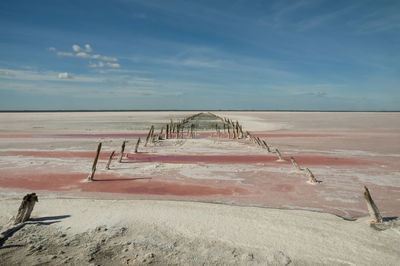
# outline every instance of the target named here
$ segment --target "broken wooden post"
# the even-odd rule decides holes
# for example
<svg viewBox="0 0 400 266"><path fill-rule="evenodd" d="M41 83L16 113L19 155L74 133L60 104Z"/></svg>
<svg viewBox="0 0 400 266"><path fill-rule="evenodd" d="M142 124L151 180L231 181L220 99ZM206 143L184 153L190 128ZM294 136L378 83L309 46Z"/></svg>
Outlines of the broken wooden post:
<svg viewBox="0 0 400 266"><path fill-rule="evenodd" d="M290 157L290 159L292 163L296 169L297 171L301 171L301 168L300 167L294 158L295 157Z"/></svg>
<svg viewBox="0 0 400 266"><path fill-rule="evenodd" d="M146 141L144 146L146 147L151 135L154 128L154 125L152 125L150 129L146 138Z"/></svg>
<svg viewBox="0 0 400 266"><path fill-rule="evenodd" d="M102 144L101 141L98 145L98 146L95 157L93 162L92 169L87 179L89 181L93 181L94 173L95 175L96 167L97 163L101 148Z"/></svg>
<svg viewBox="0 0 400 266"><path fill-rule="evenodd" d="M309 177L309 182L313 184L315 183L319 183L318 182L313 174L309 169L310 168L307 168L305 169L307 174Z"/></svg>
<svg viewBox="0 0 400 266"><path fill-rule="evenodd" d="M280 161L284 161L284 160L279 150L277 149L275 149L276 154L277 153L279 160Z"/></svg>
<svg viewBox="0 0 400 266"><path fill-rule="evenodd" d="M123 141L122 146L121 144L121 149L119 157L118 162L121 163L125 148L126 142L127 141Z"/></svg>
<svg viewBox="0 0 400 266"><path fill-rule="evenodd" d="M112 151L111 155L110 153L109 159L105 168L106 170L110 170L110 166L114 155L115 153L115 151Z"/></svg>
<svg viewBox="0 0 400 266"><path fill-rule="evenodd" d="M138 152L138 148L141 141L141 140L140 136L135 146L135 148L134 152L137 153Z"/></svg>
<svg viewBox="0 0 400 266"><path fill-rule="evenodd" d="M24 196L18 211L14 224L17 224L22 223L30 219L30 216L33 210L35 203L38 202L38 198L36 194L37 193L31 193Z"/></svg>
<svg viewBox="0 0 400 266"><path fill-rule="evenodd" d="M373 223L382 223L383 221L382 216L381 216L379 211L371 196L367 187L365 185L364 187L365 191L364 192L364 197L367 203L367 205L371 220L370 221L371 225Z"/></svg>

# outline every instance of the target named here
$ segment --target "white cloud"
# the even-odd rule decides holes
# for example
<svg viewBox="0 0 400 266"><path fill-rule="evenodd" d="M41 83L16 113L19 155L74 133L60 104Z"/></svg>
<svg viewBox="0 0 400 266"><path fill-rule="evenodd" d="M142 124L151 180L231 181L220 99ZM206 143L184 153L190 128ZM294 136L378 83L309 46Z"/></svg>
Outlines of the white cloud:
<svg viewBox="0 0 400 266"><path fill-rule="evenodd" d="M90 63L89 66L90 67L94 68L99 67L104 67L105 66L103 62L101 61L97 62L99 63Z"/></svg>
<svg viewBox="0 0 400 266"><path fill-rule="evenodd" d="M101 61L100 61L96 63L94 63L90 62L89 67L95 68L100 67L105 67L105 66L113 68L119 68L120 66L120 64L118 63L113 63L107 62L105 63Z"/></svg>
<svg viewBox="0 0 400 266"><path fill-rule="evenodd" d="M0 68L0 79L6 80L23 81L56 81L62 79L68 78L72 81L77 82L96 83L104 81L97 77L84 75L72 75L71 73L65 72L46 71L28 70L24 70L4 69Z"/></svg>
<svg viewBox="0 0 400 266"><path fill-rule="evenodd" d="M85 48L86 52L90 53L91 52L93 51L92 47L88 44L85 44Z"/></svg>
<svg viewBox="0 0 400 266"><path fill-rule="evenodd" d="M0 70L0 77L16 77L16 76L11 70L11 72L7 70Z"/></svg>
<svg viewBox="0 0 400 266"><path fill-rule="evenodd" d="M114 57L102 56L100 58L105 61L111 61L115 62L119 60L118 59Z"/></svg>
<svg viewBox="0 0 400 266"><path fill-rule="evenodd" d="M69 52L62 52L61 51L57 52L57 55L60 56L65 56L72 57L75 55L73 53Z"/></svg>
<svg viewBox="0 0 400 266"><path fill-rule="evenodd" d="M71 79L73 78L72 75L67 72L62 72L64 73L59 73L58 75L58 79Z"/></svg>
<svg viewBox="0 0 400 266"><path fill-rule="evenodd" d="M72 44L72 48L74 52L80 52L81 51L81 47L78 45L74 44L73 46Z"/></svg>
<svg viewBox="0 0 400 266"><path fill-rule="evenodd" d="M56 48L54 47L49 47L48 50L52 52L55 52L56 50Z"/></svg>
<svg viewBox="0 0 400 266"><path fill-rule="evenodd" d="M120 68L120 64L118 62L118 58L109 56L105 56L98 54L90 54L93 50L93 49L90 44L85 44L83 48L76 44L75 43L72 47L73 52L66 52L60 51L56 52L56 49L57 48L52 47L48 49L55 52L58 56L62 56L79 58L83 58L97 61L92 62L89 61L89 65L88 66L92 68L100 68L104 67L115 68Z"/></svg>
<svg viewBox="0 0 400 266"><path fill-rule="evenodd" d="M92 57L91 56L84 52L80 52L76 54L77 57L88 58Z"/></svg>
<svg viewBox="0 0 400 266"><path fill-rule="evenodd" d="M106 65L113 68L119 68L120 66L120 64L118 63L111 63L107 62Z"/></svg>

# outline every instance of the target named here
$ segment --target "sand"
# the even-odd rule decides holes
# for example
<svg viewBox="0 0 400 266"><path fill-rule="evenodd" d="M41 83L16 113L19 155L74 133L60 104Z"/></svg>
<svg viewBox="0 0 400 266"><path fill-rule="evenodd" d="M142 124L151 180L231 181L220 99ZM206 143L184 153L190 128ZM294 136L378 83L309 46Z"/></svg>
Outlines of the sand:
<svg viewBox="0 0 400 266"><path fill-rule="evenodd" d="M369 226L367 217L354 221L347 221L334 215L314 212L247 207L228 206L217 204L182 202L137 200L48 199L42 197L35 210L34 216L42 218L33 221L13 235L0 250L1 257L13 264L25 264L47 263L55 265L64 262L75 265L98 264L104 265L117 264L144 264L151 263L157 265L177 264L186 265L211 265L222 264L245 265L311 265L397 265L399 257L400 248L398 244L400 233L399 227L381 231L377 231ZM6 223L7 218L11 219L19 205L19 200L7 199L1 207L1 223ZM22 251L15 251L19 244Z"/></svg>
<svg viewBox="0 0 400 266"><path fill-rule="evenodd" d="M2 232L8 228L24 193L34 191L40 196L32 215L40 220L30 222L3 242L0 255L7 264L57 264L64 262L77 265L88 264L147 264L211 265L220 264L253 265L278 264L308 265L313 264L336 265L394 265L400 260L398 244L400 234L396 219L400 212L400 113L301 113L279 112L215 112L243 124L244 129L267 141L272 150L279 148L285 160L280 162L274 152L268 152L246 139L234 140L218 138L214 132L201 132L196 139L167 140L139 148L139 154L132 153L138 136L143 138L151 124L155 124L157 133L163 124L171 119L177 120L195 113L187 112L139 112L101 113L0 113L0 196L4 199L0 209ZM384 231L378 231L368 225L368 212L362 194L364 184L368 187L383 216L396 226L386 226ZM118 151L123 140L127 140L127 155L119 165L115 159L107 172L104 167L112 150ZM102 142L103 146L94 182L83 182L88 175L98 142ZM289 161L293 155L302 168L310 168L321 184L309 185L305 171L297 172Z"/></svg>

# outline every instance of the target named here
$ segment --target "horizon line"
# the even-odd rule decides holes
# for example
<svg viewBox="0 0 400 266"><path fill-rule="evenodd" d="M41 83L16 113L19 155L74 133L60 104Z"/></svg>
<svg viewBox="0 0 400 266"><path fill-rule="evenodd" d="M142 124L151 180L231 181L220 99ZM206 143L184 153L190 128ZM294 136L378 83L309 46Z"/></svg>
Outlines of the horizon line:
<svg viewBox="0 0 400 266"><path fill-rule="evenodd" d="M277 110L273 109L52 109L40 110L28 109L26 110L0 110L0 113L20 113L27 112L25 113L43 112L41 113L50 112L200 112L204 111L221 112L400 112L400 110L318 110L296 109L281 109Z"/></svg>

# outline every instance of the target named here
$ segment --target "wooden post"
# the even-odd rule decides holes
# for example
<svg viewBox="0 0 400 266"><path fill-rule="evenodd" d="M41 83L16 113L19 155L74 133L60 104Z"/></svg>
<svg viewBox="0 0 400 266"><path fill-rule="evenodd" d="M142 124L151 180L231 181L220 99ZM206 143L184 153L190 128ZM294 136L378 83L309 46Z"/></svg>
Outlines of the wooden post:
<svg viewBox="0 0 400 266"><path fill-rule="evenodd" d="M193 140L194 136L194 124L191 124L190 130L191 130L190 136Z"/></svg>
<svg viewBox="0 0 400 266"><path fill-rule="evenodd" d="M256 137L257 144L262 147L263 145L259 137Z"/></svg>
<svg viewBox="0 0 400 266"><path fill-rule="evenodd" d="M118 162L121 163L125 148L126 142L127 141L123 141L122 146L121 144L121 149L119 157Z"/></svg>
<svg viewBox="0 0 400 266"><path fill-rule="evenodd" d="M38 198L36 194L37 193L32 193L24 196L24 197L19 208L14 224L17 224L22 223L30 219L30 216L33 210L35 203L38 202Z"/></svg>
<svg viewBox="0 0 400 266"><path fill-rule="evenodd" d="M228 129L228 138L231 139L230 125L228 123L227 131Z"/></svg>
<svg viewBox="0 0 400 266"><path fill-rule="evenodd" d="M166 139L170 138L169 137L169 124L166 124Z"/></svg>
<svg viewBox="0 0 400 266"><path fill-rule="evenodd" d="M240 137L242 140L244 138L243 129L242 130L242 125L239 125Z"/></svg>
<svg viewBox="0 0 400 266"><path fill-rule="evenodd" d="M284 160L281 154L278 149L275 149L275 151L277 154L280 161L284 161Z"/></svg>
<svg viewBox="0 0 400 266"><path fill-rule="evenodd" d="M96 170L96 166L98 161L98 159L100 152L102 144L101 141L98 145L98 146L95 157L93 162L92 169L87 179L89 181L93 181L93 178Z"/></svg>
<svg viewBox="0 0 400 266"><path fill-rule="evenodd" d="M110 170L110 166L114 155L115 153L115 151L112 151L111 155L110 153L109 159L105 168L106 170Z"/></svg>
<svg viewBox="0 0 400 266"><path fill-rule="evenodd" d="M313 174L309 169L310 168L307 168L305 169L307 174L309 177L309 182L312 183L318 183L318 182Z"/></svg>
<svg viewBox="0 0 400 266"><path fill-rule="evenodd" d="M301 171L301 168L300 167L294 158L295 157L290 157L290 159L292 163L296 169L297 171Z"/></svg>
<svg viewBox="0 0 400 266"><path fill-rule="evenodd" d="M152 125L150 129L146 138L146 141L144 146L146 147L151 135L153 128L154 130L154 125Z"/></svg>
<svg viewBox="0 0 400 266"><path fill-rule="evenodd" d="M163 135L164 127L162 127L160 131L159 138L161 141L163 139Z"/></svg>
<svg viewBox="0 0 400 266"><path fill-rule="evenodd" d="M270 148L266 142L265 140L262 140L263 143L265 148L266 148L268 152L270 152Z"/></svg>
<svg viewBox="0 0 400 266"><path fill-rule="evenodd" d="M364 197L367 203L368 210L371 218L370 223L382 223L383 221L382 216L381 216L379 211L371 196L367 187L365 185L364 187L365 191L364 192Z"/></svg>
<svg viewBox="0 0 400 266"><path fill-rule="evenodd" d="M154 129L155 129L153 125L151 129L150 139L153 139L154 135Z"/></svg>
<svg viewBox="0 0 400 266"><path fill-rule="evenodd" d="M134 152L137 153L138 152L138 148L141 141L141 140L140 136L135 146L135 148Z"/></svg>

